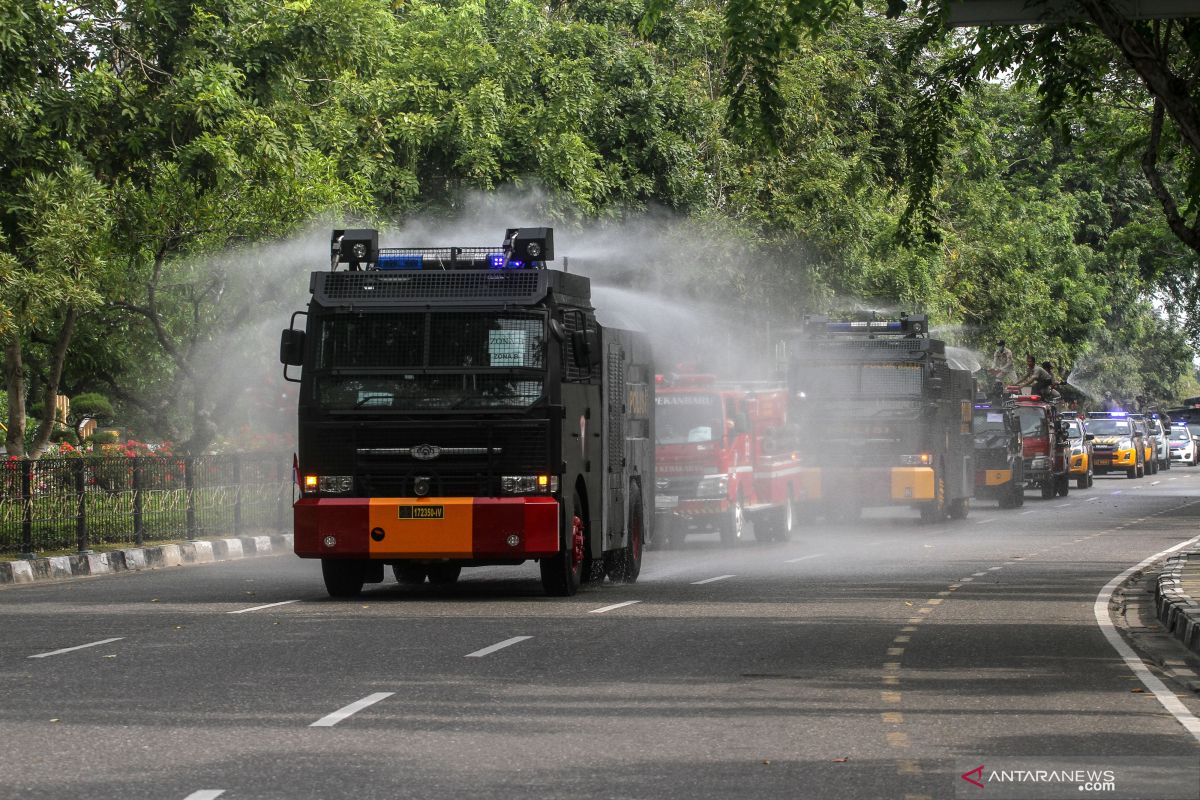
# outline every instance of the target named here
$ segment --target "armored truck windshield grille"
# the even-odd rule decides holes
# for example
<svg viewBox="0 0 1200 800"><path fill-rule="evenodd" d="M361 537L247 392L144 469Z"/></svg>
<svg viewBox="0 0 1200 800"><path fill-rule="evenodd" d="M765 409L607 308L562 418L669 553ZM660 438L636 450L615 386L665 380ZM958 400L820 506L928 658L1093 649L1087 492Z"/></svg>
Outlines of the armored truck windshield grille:
<svg viewBox="0 0 1200 800"><path fill-rule="evenodd" d="M318 404L325 409L342 411L373 410L407 411L529 407L542 396L546 363L545 316L520 312L454 313L433 311L405 313L334 313L320 320L314 367L314 387Z"/></svg>
<svg viewBox="0 0 1200 800"><path fill-rule="evenodd" d="M542 369L545 365L545 324L542 315L511 312L499 313L379 313L335 314L321 320L315 370L404 367L409 368L519 368Z"/></svg>
<svg viewBox="0 0 1200 800"><path fill-rule="evenodd" d="M907 363L831 364L816 363L812 364L800 364L793 367L794 372L792 385L810 397L828 399L840 399L854 397L915 397L921 395L923 386L923 373L920 365Z"/></svg>

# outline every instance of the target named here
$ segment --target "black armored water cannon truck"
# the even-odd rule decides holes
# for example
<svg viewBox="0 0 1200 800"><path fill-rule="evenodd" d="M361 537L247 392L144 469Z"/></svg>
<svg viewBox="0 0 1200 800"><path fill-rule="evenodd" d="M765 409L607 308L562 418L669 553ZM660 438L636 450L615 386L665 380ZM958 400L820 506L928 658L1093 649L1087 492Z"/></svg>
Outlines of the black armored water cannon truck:
<svg viewBox="0 0 1200 800"><path fill-rule="evenodd" d="M295 314L280 343L285 378L299 382L298 478L301 492L294 507L295 553L321 560L325 585L332 596L353 596L367 583L381 582L387 564L401 583L452 583L464 567L539 561L543 586L550 595L571 595L587 580L636 581L654 505L653 367L646 337L597 323L588 277L549 267L554 258L553 228L512 228L497 246L380 248L377 230L334 230L328 268L311 272L309 309Z"/></svg>

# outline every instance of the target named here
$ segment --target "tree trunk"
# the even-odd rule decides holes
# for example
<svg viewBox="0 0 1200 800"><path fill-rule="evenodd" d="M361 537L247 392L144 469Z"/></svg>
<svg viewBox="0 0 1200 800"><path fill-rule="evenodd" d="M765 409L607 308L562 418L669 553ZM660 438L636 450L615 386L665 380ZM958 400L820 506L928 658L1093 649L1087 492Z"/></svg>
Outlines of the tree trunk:
<svg viewBox="0 0 1200 800"><path fill-rule="evenodd" d="M24 456L26 422L25 389L24 371L21 344L18 339L5 345L5 372L9 414L6 436L6 448L9 456Z"/></svg>
<svg viewBox="0 0 1200 800"><path fill-rule="evenodd" d="M30 450L30 455L35 458L39 457L46 449L56 422L56 400L67 353L77 319L78 313L74 305L68 305L66 315L53 349L45 393L45 404L35 439Z"/></svg>

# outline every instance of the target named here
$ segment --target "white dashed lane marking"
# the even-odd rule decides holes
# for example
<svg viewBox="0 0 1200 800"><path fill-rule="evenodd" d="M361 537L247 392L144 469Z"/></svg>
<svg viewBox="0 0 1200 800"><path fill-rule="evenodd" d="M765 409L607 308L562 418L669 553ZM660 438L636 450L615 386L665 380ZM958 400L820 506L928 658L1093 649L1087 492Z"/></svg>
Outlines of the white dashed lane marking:
<svg viewBox="0 0 1200 800"><path fill-rule="evenodd" d="M468 654L464 657L483 657L500 650L532 638L531 636L516 636L481 649Z"/></svg>
<svg viewBox="0 0 1200 800"><path fill-rule="evenodd" d="M701 585L723 580L734 577L732 574L727 574L692 582L692 585Z"/></svg>
<svg viewBox="0 0 1200 800"><path fill-rule="evenodd" d="M89 643L28 656L28 658L44 658L106 644L124 639L126 637L113 637Z"/></svg>
<svg viewBox="0 0 1200 800"><path fill-rule="evenodd" d="M294 603L299 602L299 600L289 600L287 601L282 601L241 609L225 612L228 614L241 614Z"/></svg>
<svg viewBox="0 0 1200 800"><path fill-rule="evenodd" d="M381 692L371 694L340 709L310 724L310 727L331 727L357 712L393 695L393 692Z"/></svg>
<svg viewBox="0 0 1200 800"><path fill-rule="evenodd" d="M223 794L224 794L225 790L215 789L207 789L205 790L199 790L188 795L184 800L214 800Z"/></svg>
<svg viewBox="0 0 1200 800"><path fill-rule="evenodd" d="M599 614L636 604L642 602L639 600L630 600L591 610L589 613L595 614Z"/></svg>
<svg viewBox="0 0 1200 800"><path fill-rule="evenodd" d="M795 563L811 559L818 558L824 555L819 553L817 554L812 554L796 558L786 560L784 563Z"/></svg>

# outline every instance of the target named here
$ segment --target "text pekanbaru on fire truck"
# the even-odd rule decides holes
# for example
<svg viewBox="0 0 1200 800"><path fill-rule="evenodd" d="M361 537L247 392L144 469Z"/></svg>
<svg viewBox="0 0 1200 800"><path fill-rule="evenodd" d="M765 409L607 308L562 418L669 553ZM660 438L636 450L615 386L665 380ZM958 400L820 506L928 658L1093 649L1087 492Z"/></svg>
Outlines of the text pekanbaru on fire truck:
<svg viewBox="0 0 1200 800"><path fill-rule="evenodd" d="M894 320L831 321L820 316L807 319L803 334L787 343L790 426L802 432L803 453L821 467L817 498L827 517L855 518L865 506L911 505L928 521L966 517L974 490L973 405L976 384L970 372L948 366L944 342L929 337L926 317L904 315Z"/></svg>
<svg viewBox="0 0 1200 800"><path fill-rule="evenodd" d="M787 406L786 390L781 387L753 387L718 383L713 375L659 375L656 396L656 540L668 547L681 541L689 532L716 530L726 544L742 539L750 521L756 539L786 541L796 525L798 504L806 500L816 471L798 464L798 453L784 440Z"/></svg>
<svg viewBox="0 0 1200 800"><path fill-rule="evenodd" d="M554 258L552 228L508 229L502 247L379 248L376 230L334 231L331 270L311 273L306 329L283 331L281 361L300 367L298 467L303 492L295 505L295 552L321 561L326 588L334 597L358 594L364 583L381 582L387 564L401 583L453 583L463 567L539 561L543 588L551 595L572 595L582 581L604 578L626 582L637 580L654 504L653 369L646 337L597 323L587 277L545 267Z"/></svg>

